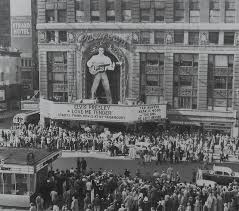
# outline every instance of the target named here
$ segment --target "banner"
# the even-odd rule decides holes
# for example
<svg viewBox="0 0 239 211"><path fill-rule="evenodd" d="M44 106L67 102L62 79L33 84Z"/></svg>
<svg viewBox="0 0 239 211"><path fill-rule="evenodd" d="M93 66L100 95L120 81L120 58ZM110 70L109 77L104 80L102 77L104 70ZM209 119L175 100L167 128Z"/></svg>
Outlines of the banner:
<svg viewBox="0 0 239 211"><path fill-rule="evenodd" d="M11 18L11 25L12 31L11 29L12 35L12 37L31 37L32 33L31 32L32 28L31 21L31 16L16 16Z"/></svg>
<svg viewBox="0 0 239 211"><path fill-rule="evenodd" d="M0 101L5 101L5 90L0 90Z"/></svg>
<svg viewBox="0 0 239 211"><path fill-rule="evenodd" d="M115 122L136 122L157 121L166 118L166 104L148 105L140 105L132 106L122 105L100 104L84 104L62 103L57 103L42 99L40 101L40 114L45 117L52 118L50 119L73 120L98 121Z"/></svg>

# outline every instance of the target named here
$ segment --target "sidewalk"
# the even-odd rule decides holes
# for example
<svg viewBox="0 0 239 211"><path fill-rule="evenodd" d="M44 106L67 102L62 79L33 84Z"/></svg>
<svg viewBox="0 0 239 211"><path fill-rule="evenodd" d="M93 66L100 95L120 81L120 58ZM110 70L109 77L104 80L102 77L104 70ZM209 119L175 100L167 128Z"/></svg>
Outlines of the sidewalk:
<svg viewBox="0 0 239 211"><path fill-rule="evenodd" d="M93 151L95 152L89 151L88 153L83 151L78 151L62 150L62 157L64 158L79 157L83 157L88 158L86 157L93 158L103 159L120 160L133 160L128 156L115 156L113 157L109 156L107 152L103 152ZM239 163L239 159L236 157L232 155L229 155L229 157L228 161L224 161L223 163ZM214 162L216 163L220 163L220 154L216 154L215 152L214 157ZM154 157L152 157L152 160L156 160L156 158ZM184 157L183 161L186 161Z"/></svg>

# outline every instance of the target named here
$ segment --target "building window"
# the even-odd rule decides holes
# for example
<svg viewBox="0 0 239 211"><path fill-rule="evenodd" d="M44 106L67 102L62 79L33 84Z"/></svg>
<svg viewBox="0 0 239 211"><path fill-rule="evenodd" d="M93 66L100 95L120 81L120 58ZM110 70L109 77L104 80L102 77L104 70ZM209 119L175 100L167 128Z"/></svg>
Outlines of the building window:
<svg viewBox="0 0 239 211"><path fill-rule="evenodd" d="M55 31L47 31L47 42L54 43L55 43Z"/></svg>
<svg viewBox="0 0 239 211"><path fill-rule="evenodd" d="M209 44L218 45L219 41L219 32L209 32Z"/></svg>
<svg viewBox="0 0 239 211"><path fill-rule="evenodd" d="M150 44L150 32L146 31L142 31L144 32L140 32L140 44Z"/></svg>
<svg viewBox="0 0 239 211"><path fill-rule="evenodd" d="M59 40L60 44L62 42L67 42L67 32L65 31L59 31Z"/></svg>
<svg viewBox="0 0 239 211"><path fill-rule="evenodd" d="M140 16L141 22L149 22L150 20L150 15L151 13L150 14L151 9L150 11L151 5L151 1L149 0L140 0Z"/></svg>
<svg viewBox="0 0 239 211"><path fill-rule="evenodd" d="M140 56L140 92L141 100L147 104L151 104L158 103L163 99L164 76L164 54L152 53L141 53Z"/></svg>
<svg viewBox="0 0 239 211"><path fill-rule="evenodd" d="M130 0L122 0L122 21L125 22L131 22L132 18L131 13L131 4Z"/></svg>
<svg viewBox="0 0 239 211"><path fill-rule="evenodd" d="M6 73L2 72L1 73L1 80L0 81L4 81L5 79L4 75L5 76L4 74Z"/></svg>
<svg viewBox="0 0 239 211"><path fill-rule="evenodd" d="M141 9L140 16L141 14L141 22L149 22L150 20L150 9Z"/></svg>
<svg viewBox="0 0 239 211"><path fill-rule="evenodd" d="M175 0L174 9L174 21L177 22L184 22L184 12L185 14L184 7L184 0Z"/></svg>
<svg viewBox="0 0 239 211"><path fill-rule="evenodd" d="M106 18L107 22L114 22L115 20L115 0L107 0L106 3Z"/></svg>
<svg viewBox="0 0 239 211"><path fill-rule="evenodd" d="M165 0L155 0L154 3L154 16L155 16L154 18L155 22L163 22L165 19Z"/></svg>
<svg viewBox="0 0 239 211"><path fill-rule="evenodd" d="M236 4L235 0L225 0L225 23L235 23L236 8Z"/></svg>
<svg viewBox="0 0 239 211"><path fill-rule="evenodd" d="M84 22L85 20L84 15L85 17L84 6L84 1L82 0L76 0L76 22Z"/></svg>
<svg viewBox="0 0 239 211"><path fill-rule="evenodd" d="M59 10L57 11L58 15L58 21L59 23L63 23L66 22L66 10L65 9L63 10Z"/></svg>
<svg viewBox="0 0 239 211"><path fill-rule="evenodd" d="M184 44L184 31L179 30L175 30L174 33L174 43L177 44Z"/></svg>
<svg viewBox="0 0 239 211"><path fill-rule="evenodd" d="M234 39L235 33L233 32L224 32L224 45L234 45Z"/></svg>
<svg viewBox="0 0 239 211"><path fill-rule="evenodd" d="M219 23L220 21L220 0L210 0L209 18L209 22L212 23Z"/></svg>
<svg viewBox="0 0 239 211"><path fill-rule="evenodd" d="M99 7L99 0L91 0L90 6L91 10L91 21L96 22L94 21L98 22L100 20Z"/></svg>
<svg viewBox="0 0 239 211"><path fill-rule="evenodd" d="M68 101L68 97L67 70L67 53L65 52L48 52L47 55L47 60L48 80L48 97L50 100L62 102L66 102Z"/></svg>
<svg viewBox="0 0 239 211"><path fill-rule="evenodd" d="M190 11L189 12L189 17L190 15L189 19L190 23L199 23L200 21L200 4L199 0L190 0L189 5L190 3L189 7Z"/></svg>
<svg viewBox="0 0 239 211"><path fill-rule="evenodd" d="M189 45L199 45L199 32L189 32L188 35L189 40L188 41Z"/></svg>
<svg viewBox="0 0 239 211"><path fill-rule="evenodd" d="M164 44L164 32L162 31L155 31L154 36L155 40L155 44Z"/></svg>
<svg viewBox="0 0 239 211"><path fill-rule="evenodd" d="M233 62L234 58L233 55L209 55L208 74L208 109L211 110L230 110L232 107L232 98L233 76Z"/></svg>
<svg viewBox="0 0 239 211"><path fill-rule="evenodd" d="M174 57L174 65L173 94L173 104L174 108L176 108L197 109L197 105L198 73L198 55L196 54L175 54Z"/></svg>
<svg viewBox="0 0 239 211"><path fill-rule="evenodd" d="M54 10L46 10L46 22L49 23L56 21L55 20L55 15Z"/></svg>

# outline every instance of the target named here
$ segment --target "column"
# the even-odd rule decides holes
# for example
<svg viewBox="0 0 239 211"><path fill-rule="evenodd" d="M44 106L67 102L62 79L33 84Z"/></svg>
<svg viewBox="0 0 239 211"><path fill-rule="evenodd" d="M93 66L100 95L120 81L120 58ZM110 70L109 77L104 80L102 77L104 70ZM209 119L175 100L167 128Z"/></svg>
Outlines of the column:
<svg viewBox="0 0 239 211"><path fill-rule="evenodd" d="M173 105L173 57L174 57L173 53L169 52L166 52L164 58L165 58L164 61L164 98L172 108Z"/></svg>
<svg viewBox="0 0 239 211"><path fill-rule="evenodd" d="M54 34L55 32L55 43L59 43L59 31L55 31Z"/></svg>
<svg viewBox="0 0 239 211"><path fill-rule="evenodd" d="M68 102L70 102L76 100L77 96L76 97L77 82L76 84L77 77L76 79L76 74L75 69L76 71L75 62L75 53L74 51L70 51L68 52L67 53L67 72L68 90Z"/></svg>
<svg viewBox="0 0 239 211"><path fill-rule="evenodd" d="M154 7L151 7L150 10L150 22L155 22L155 11Z"/></svg>
<svg viewBox="0 0 239 211"><path fill-rule="evenodd" d="M117 22L121 22L122 20L122 4L121 0L116 0L115 3L115 21Z"/></svg>
<svg viewBox="0 0 239 211"><path fill-rule="evenodd" d="M44 23L46 22L45 11L46 13L45 4L45 0L38 0L37 4L38 3L37 9L38 7L37 11L38 9L37 14L38 12L37 18L38 16L37 21L39 23Z"/></svg>
<svg viewBox="0 0 239 211"><path fill-rule="evenodd" d="M48 95L48 85L47 68L47 52L43 51L39 51L39 86L40 94L41 98L47 99Z"/></svg>
<svg viewBox="0 0 239 211"><path fill-rule="evenodd" d="M165 21L166 23L170 23L174 22L174 0L168 0L166 1L165 2Z"/></svg>
<svg viewBox="0 0 239 211"><path fill-rule="evenodd" d="M224 31L219 31L219 45L224 45Z"/></svg>
<svg viewBox="0 0 239 211"><path fill-rule="evenodd" d="M75 1L73 0L67 0L67 22L71 23L75 22L76 19L75 14L76 16L75 9Z"/></svg>
<svg viewBox="0 0 239 211"><path fill-rule="evenodd" d="M239 54L235 54L234 57L233 78L233 97L232 102L233 106L233 110L239 110Z"/></svg>
<svg viewBox="0 0 239 211"><path fill-rule="evenodd" d="M88 0L82 0L84 1L84 5L85 17L85 22L90 22L91 20L91 14L90 5L90 1Z"/></svg>
<svg viewBox="0 0 239 211"><path fill-rule="evenodd" d="M155 35L154 31L150 31L150 44L154 44L155 40Z"/></svg>
<svg viewBox="0 0 239 211"><path fill-rule="evenodd" d="M198 72L198 83L197 105L199 110L207 110L207 87L208 69L208 54L199 54Z"/></svg>
<svg viewBox="0 0 239 211"><path fill-rule="evenodd" d="M135 22L140 22L140 0L133 0L131 1L131 5L132 21Z"/></svg>
<svg viewBox="0 0 239 211"><path fill-rule="evenodd" d="M140 53L136 53L131 55L133 56L132 60L132 71L128 70L130 71L129 81L130 79L129 86L129 98L137 98L139 96L140 90Z"/></svg>
<svg viewBox="0 0 239 211"><path fill-rule="evenodd" d="M188 43L189 39L189 35L188 31L184 31L184 45L188 45L189 41Z"/></svg>
<svg viewBox="0 0 239 211"><path fill-rule="evenodd" d="M209 23L209 9L210 7L209 0L200 0L200 22L205 23Z"/></svg>
<svg viewBox="0 0 239 211"><path fill-rule="evenodd" d="M184 0L184 17L185 23L189 23L190 21L190 8L189 4L190 6L189 0Z"/></svg>
<svg viewBox="0 0 239 211"><path fill-rule="evenodd" d="M220 0L220 23L224 23L225 21L225 0Z"/></svg>
<svg viewBox="0 0 239 211"><path fill-rule="evenodd" d="M102 22L106 22L106 14L107 16L106 11L107 11L106 8L106 0L100 0L99 2L99 6L100 20Z"/></svg>
<svg viewBox="0 0 239 211"><path fill-rule="evenodd" d="M236 23L239 23L239 1L234 1L236 2L235 6L236 4L236 15L235 13L236 19Z"/></svg>

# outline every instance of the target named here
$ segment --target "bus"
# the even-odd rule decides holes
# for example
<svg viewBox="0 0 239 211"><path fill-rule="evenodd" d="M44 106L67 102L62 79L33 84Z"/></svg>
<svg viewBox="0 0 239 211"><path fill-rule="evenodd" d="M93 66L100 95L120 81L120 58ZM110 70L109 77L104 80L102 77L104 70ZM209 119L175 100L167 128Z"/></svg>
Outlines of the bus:
<svg viewBox="0 0 239 211"><path fill-rule="evenodd" d="M38 111L31 111L29 112L25 112L16 114L13 118L13 128L19 128L20 126L26 124L24 125L34 124L38 124L38 123L40 119L40 112Z"/></svg>

